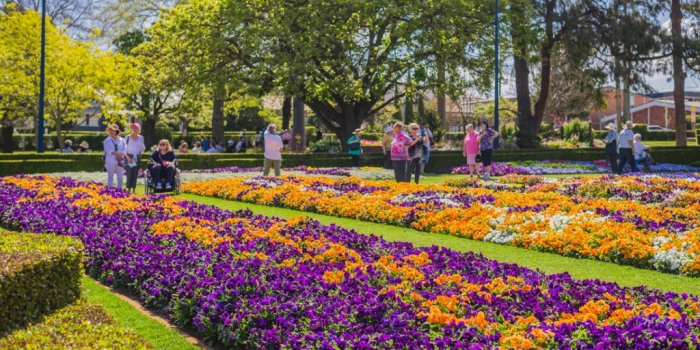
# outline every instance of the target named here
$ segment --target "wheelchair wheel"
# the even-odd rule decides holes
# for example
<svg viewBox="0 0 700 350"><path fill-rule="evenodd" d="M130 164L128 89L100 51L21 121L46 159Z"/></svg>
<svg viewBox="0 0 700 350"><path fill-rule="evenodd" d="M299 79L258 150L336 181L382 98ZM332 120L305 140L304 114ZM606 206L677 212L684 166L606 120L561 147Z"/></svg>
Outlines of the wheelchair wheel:
<svg viewBox="0 0 700 350"><path fill-rule="evenodd" d="M151 179L149 175L147 173L144 179L144 187L145 185L144 192L146 194L152 194L153 192L153 190L151 184Z"/></svg>
<svg viewBox="0 0 700 350"><path fill-rule="evenodd" d="M179 195L180 193L180 188L181 182L180 173L179 169L176 169L176 172L174 178L174 182L173 191L174 195Z"/></svg>

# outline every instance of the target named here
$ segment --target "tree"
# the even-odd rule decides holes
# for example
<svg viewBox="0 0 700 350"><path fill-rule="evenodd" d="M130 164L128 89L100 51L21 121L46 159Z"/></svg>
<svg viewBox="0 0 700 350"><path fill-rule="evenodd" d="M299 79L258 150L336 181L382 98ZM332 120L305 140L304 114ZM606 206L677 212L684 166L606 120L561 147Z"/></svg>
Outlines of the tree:
<svg viewBox="0 0 700 350"><path fill-rule="evenodd" d="M398 85L406 84L407 73L421 66L434 73L437 57L442 57L447 75L445 85L484 85L485 72L489 69L491 57L484 48L488 46L490 1L476 1L407 2L395 0L377 0L337 2L310 2L299 5L296 0L246 1L262 19L255 24L266 44L263 48L272 50L270 60L278 77L299 77L304 79L285 79L283 89L293 95L301 97L328 129L334 132L343 143L366 120L403 97L404 93L391 94ZM470 80L462 80L458 70L473 72ZM431 74L425 85L437 85L435 74Z"/></svg>
<svg viewBox="0 0 700 350"><path fill-rule="evenodd" d="M575 116L588 116L590 111L601 109L605 105L604 97L600 88L607 82L607 76L604 70L598 67L581 64L570 58L566 50L557 49L552 58L552 75L550 101L546 106L545 115L553 115L566 117Z"/></svg>
<svg viewBox="0 0 700 350"><path fill-rule="evenodd" d="M552 56L556 45L566 39L580 37L574 33L587 18L588 12L577 2L558 0L532 1L528 0L513 0L507 13L510 17L511 33L517 102L517 115L516 124L517 130L516 141L519 147L524 148L536 147L539 143L538 135L543 119L550 92L552 64ZM538 72L537 94L533 106L530 86L531 66L535 63L539 63Z"/></svg>

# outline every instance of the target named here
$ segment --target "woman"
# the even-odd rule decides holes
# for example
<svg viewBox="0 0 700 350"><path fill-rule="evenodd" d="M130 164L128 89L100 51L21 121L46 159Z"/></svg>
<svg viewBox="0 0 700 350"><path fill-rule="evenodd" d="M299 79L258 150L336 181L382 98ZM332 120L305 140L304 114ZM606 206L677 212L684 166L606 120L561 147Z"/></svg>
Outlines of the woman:
<svg viewBox="0 0 700 350"><path fill-rule="evenodd" d="M472 124L468 124L466 128L466 134L464 140L464 149L463 154L466 158L470 176L473 175L478 175L478 172L476 159L479 152L479 144L478 137L479 135Z"/></svg>
<svg viewBox="0 0 700 350"><path fill-rule="evenodd" d="M139 124L134 123L130 125L131 133L126 139L126 170L127 182L126 187L130 192L135 193L140 168L139 166L141 158L141 155L145 150L144 136L140 135L141 128Z"/></svg>
<svg viewBox="0 0 700 350"><path fill-rule="evenodd" d="M200 141L195 141L194 144L194 146L191 152L191 153L195 154L199 154L203 153L202 147Z"/></svg>
<svg viewBox="0 0 700 350"><path fill-rule="evenodd" d="M426 142L425 137L421 135L421 131L419 125L415 123L411 123L409 126L411 142L408 149L410 160L408 167L406 176L407 182L410 182L411 175L413 172L415 184L418 184L420 179L422 159L424 155L424 148L423 146Z"/></svg>
<svg viewBox="0 0 700 350"><path fill-rule="evenodd" d="M117 188L121 188L123 183L123 176L124 156L126 149L126 145L123 139L119 135L120 131L117 125L112 124L105 129L107 136L103 142L104 157L105 163L105 167L108 176L107 183L108 187L114 187L114 177L116 174L117 180Z"/></svg>
<svg viewBox="0 0 700 350"><path fill-rule="evenodd" d="M165 189L170 190L174 181L175 167L174 163L175 159L175 154L169 141L164 139L159 142L157 150L152 154L151 159L154 163L150 170L151 176L156 182L156 190L163 190L162 180L165 179Z"/></svg>
<svg viewBox="0 0 700 350"><path fill-rule="evenodd" d="M411 178L406 179L408 164L410 158L408 152L408 148L412 140L409 136L404 133L403 129L403 125L400 121L393 124L393 129L394 138L391 144L391 158L395 176L396 182L409 182Z"/></svg>
<svg viewBox="0 0 700 350"><path fill-rule="evenodd" d="M64 143L64 148L60 151L63 153L73 153L74 151L72 147L73 143L71 140L66 140Z"/></svg>
<svg viewBox="0 0 700 350"><path fill-rule="evenodd" d="M611 168L611 173L615 174L617 171L617 138L618 136L616 132L617 127L615 123L610 123L605 127L608 131L605 139L603 140L605 144L605 152L606 156Z"/></svg>
<svg viewBox="0 0 700 350"><path fill-rule="evenodd" d="M484 180L490 180L493 146L493 141L499 136L498 132L490 128L486 121L481 121L479 124L480 130L478 138L479 144L479 148L481 156L482 163L485 169L484 174Z"/></svg>
<svg viewBox="0 0 700 350"><path fill-rule="evenodd" d="M187 154L189 151L189 146L187 142L183 140L182 140L178 149L178 154Z"/></svg>
<svg viewBox="0 0 700 350"><path fill-rule="evenodd" d="M348 153L351 157L352 161L352 166L358 168L360 167L360 155L362 154L361 139L361 129L355 129L352 136L347 140Z"/></svg>
<svg viewBox="0 0 700 350"><path fill-rule="evenodd" d="M86 141L82 141L79 145L79 149L80 153L85 153L89 152L90 148L88 143Z"/></svg>

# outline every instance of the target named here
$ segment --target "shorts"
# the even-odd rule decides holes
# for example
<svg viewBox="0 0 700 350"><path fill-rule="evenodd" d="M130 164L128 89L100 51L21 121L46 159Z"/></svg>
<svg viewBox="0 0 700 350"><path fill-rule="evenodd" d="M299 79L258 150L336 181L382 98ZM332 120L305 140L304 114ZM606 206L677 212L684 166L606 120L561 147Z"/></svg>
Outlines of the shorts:
<svg viewBox="0 0 700 350"><path fill-rule="evenodd" d="M487 149L485 150L481 150L481 158L483 166L490 166L492 163L492 154L493 150L491 149Z"/></svg>
<svg viewBox="0 0 700 350"><path fill-rule="evenodd" d="M477 154L467 154L467 164L470 165L476 165L476 158Z"/></svg>

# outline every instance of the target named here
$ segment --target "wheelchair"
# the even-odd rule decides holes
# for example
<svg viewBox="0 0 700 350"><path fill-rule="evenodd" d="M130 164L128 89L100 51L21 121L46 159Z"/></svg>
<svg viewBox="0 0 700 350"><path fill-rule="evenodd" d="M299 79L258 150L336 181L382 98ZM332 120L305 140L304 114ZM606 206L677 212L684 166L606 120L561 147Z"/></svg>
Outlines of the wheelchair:
<svg viewBox="0 0 700 350"><path fill-rule="evenodd" d="M176 195L180 195L180 191L181 179L179 165L177 159L173 163L175 168L174 173L172 186L170 189L166 189L164 185L164 179L158 179L158 181L161 181L161 185L163 185L161 189L156 188L157 181L151 177L151 168L156 164L153 160L149 160L148 166L145 173L145 194L166 193L172 193Z"/></svg>

